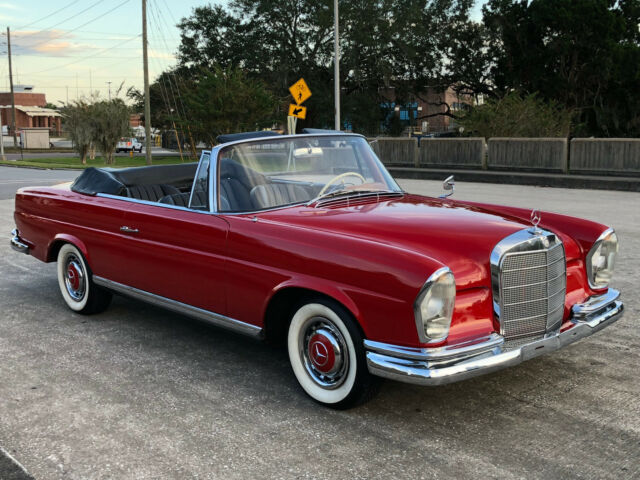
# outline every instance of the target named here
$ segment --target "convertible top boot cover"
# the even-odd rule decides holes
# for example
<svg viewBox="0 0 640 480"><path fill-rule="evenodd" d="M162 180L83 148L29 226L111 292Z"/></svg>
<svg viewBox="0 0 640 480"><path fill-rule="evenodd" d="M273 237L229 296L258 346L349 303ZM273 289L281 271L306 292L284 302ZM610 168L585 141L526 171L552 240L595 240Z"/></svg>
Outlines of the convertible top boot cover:
<svg viewBox="0 0 640 480"><path fill-rule="evenodd" d="M89 167L83 171L81 175L72 183L71 190L77 193L91 195L95 195L98 193L102 193L122 196L126 195L126 186L112 175L112 173L100 168Z"/></svg>

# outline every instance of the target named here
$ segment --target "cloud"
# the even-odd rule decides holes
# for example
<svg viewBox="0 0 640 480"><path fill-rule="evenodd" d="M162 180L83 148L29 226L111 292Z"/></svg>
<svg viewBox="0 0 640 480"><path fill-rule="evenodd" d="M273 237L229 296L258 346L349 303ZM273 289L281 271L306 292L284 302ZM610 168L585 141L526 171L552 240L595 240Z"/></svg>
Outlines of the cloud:
<svg viewBox="0 0 640 480"><path fill-rule="evenodd" d="M5 2L0 2L0 9L17 10L23 10L22 8L14 4Z"/></svg>
<svg viewBox="0 0 640 480"><path fill-rule="evenodd" d="M12 51L17 55L66 57L71 52L78 50L81 46L73 42L73 35L66 34L63 30L51 30L49 31L18 31L12 33Z"/></svg>

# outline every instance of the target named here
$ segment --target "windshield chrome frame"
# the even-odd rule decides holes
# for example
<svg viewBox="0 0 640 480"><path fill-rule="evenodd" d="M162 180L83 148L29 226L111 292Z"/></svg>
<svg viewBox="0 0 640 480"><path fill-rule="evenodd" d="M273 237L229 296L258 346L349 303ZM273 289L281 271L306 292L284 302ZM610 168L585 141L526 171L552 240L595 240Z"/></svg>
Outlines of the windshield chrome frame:
<svg viewBox="0 0 640 480"><path fill-rule="evenodd" d="M219 179L217 174L219 166L219 155L222 149L231 146L268 141L307 138L338 137L342 136L363 138L373 154L398 189L398 192L404 192L388 171L381 160L366 140L364 135L353 133L320 133L316 134L301 134L261 137L238 140L221 144L211 148L210 152L212 165L210 168L209 189L210 213L229 215L240 215L253 214L271 210L289 207L295 205L303 204L306 202L299 202L256 211L230 212L219 212L218 204Z"/></svg>

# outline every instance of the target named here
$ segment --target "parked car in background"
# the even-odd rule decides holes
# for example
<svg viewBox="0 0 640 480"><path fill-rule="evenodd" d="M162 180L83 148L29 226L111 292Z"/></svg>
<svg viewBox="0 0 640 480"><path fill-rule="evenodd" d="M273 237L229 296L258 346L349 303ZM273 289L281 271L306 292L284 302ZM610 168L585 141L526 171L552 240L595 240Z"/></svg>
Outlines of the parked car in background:
<svg viewBox="0 0 640 480"><path fill-rule="evenodd" d="M370 399L383 377L433 387L513 366L564 347L619 320L624 308L617 291L610 287L619 242L613 229L601 224L553 213L410 194L399 188L362 135L334 133L286 136L261 133L224 136L217 147L203 152L199 163L119 169L86 169L72 185L21 188L16 195L12 248L46 262L57 261L58 286L68 308L85 315L106 309L115 291L248 335L286 345L292 370L303 390L315 401L334 408L347 408ZM453 190L453 180L448 178L444 189Z"/></svg>
<svg viewBox="0 0 640 480"><path fill-rule="evenodd" d="M138 141L138 139L134 137L122 137L117 145L115 152L117 153L121 152L125 152L136 151L140 153L143 147L142 143Z"/></svg>

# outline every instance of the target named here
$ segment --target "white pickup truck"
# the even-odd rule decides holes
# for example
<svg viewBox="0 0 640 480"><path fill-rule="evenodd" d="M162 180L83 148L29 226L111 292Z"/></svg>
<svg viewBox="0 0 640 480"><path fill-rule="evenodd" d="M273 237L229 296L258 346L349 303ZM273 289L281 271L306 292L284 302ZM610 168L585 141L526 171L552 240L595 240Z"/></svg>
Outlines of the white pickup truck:
<svg viewBox="0 0 640 480"><path fill-rule="evenodd" d="M123 152L136 151L141 153L143 146L135 137L128 138L130 137L122 137L118 143L115 151L116 153Z"/></svg>

